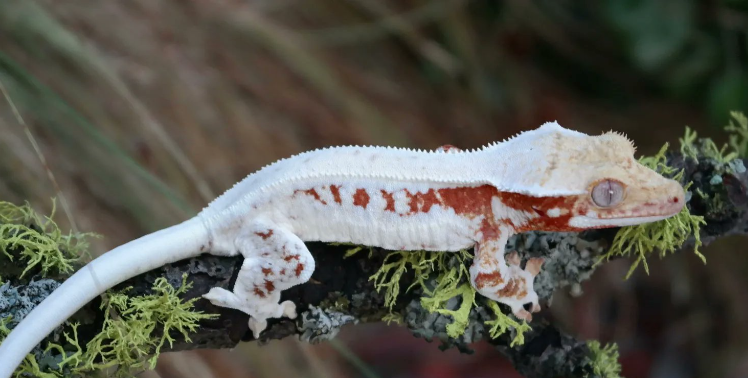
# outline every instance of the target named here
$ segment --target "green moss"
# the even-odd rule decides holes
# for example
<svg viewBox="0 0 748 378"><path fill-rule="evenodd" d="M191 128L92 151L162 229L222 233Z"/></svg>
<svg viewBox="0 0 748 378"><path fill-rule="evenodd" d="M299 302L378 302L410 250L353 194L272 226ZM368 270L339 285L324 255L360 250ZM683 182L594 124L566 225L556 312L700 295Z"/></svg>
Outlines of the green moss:
<svg viewBox="0 0 748 378"><path fill-rule="evenodd" d="M174 340L171 333L178 332L189 342L189 334L197 329L200 320L214 318L218 315L198 313L192 309L197 298L182 302L179 296L187 291L192 285L186 281L187 274L183 274L181 286L177 289L168 284L165 278L161 277L154 282L153 294L133 297L124 294L129 288L122 291L109 293L101 307L104 311L105 318L102 330L86 345L85 352L77 345L77 334L74 327L74 337L66 336L67 341L79 349L76 353L65 357L63 366L69 366L73 371L80 372L103 370L117 366L117 375L128 377L132 369L154 368L161 349L167 341L171 346ZM114 313L118 314L117 318L111 317Z"/></svg>
<svg viewBox="0 0 748 378"><path fill-rule="evenodd" d="M741 112L734 111L730 113L732 119L724 128L729 137L729 143L725 144L720 148L709 138L698 139L697 133L686 126L684 137L679 139L681 145L680 150L683 155L694 160L698 163L698 158L699 154L720 164L725 164L739 157L743 157L748 156L748 118Z"/></svg>
<svg viewBox="0 0 748 378"><path fill-rule="evenodd" d="M516 336L512 340L510 344L511 347L524 344L524 332L530 331L531 327L524 321L520 322L502 312L497 303L492 301L488 302L490 308L496 317L494 320L487 321L485 324L491 326L489 329L489 336L492 338L496 338L513 328L516 332Z"/></svg>
<svg viewBox="0 0 748 378"><path fill-rule="evenodd" d="M700 233L700 227L705 224L703 217L690 214L688 207L684 206L680 213L670 218L660 221L621 228L616 235L608 252L599 258L597 264L614 256L636 257L625 278L629 277L641 263L648 274L647 257L657 250L661 258L678 250L691 235L695 237L694 252L705 263L705 257L697 250L701 246ZM639 161L644 165L661 173L666 176L671 176L676 180L682 180L683 171L676 173L676 169L667 166L665 154L669 144L665 144L656 155L649 157L642 157ZM681 141L688 144L692 143L693 136L687 128L686 137ZM686 147L684 154L691 154L690 147ZM687 184L686 189L691 185Z"/></svg>
<svg viewBox="0 0 748 378"><path fill-rule="evenodd" d="M385 306L391 310L396 303L398 295L400 294L400 281L403 275L410 269L414 271L415 277L413 284L406 291L417 285L425 288L425 281L434 270L434 264L439 258L439 253L420 251L397 251L395 252L390 252L385 258L382 265L375 274L370 277L370 281L374 281L376 291L385 290Z"/></svg>
<svg viewBox="0 0 748 378"><path fill-rule="evenodd" d="M0 201L0 250L9 259L19 258L27 264L20 277L22 277L31 270L36 268L40 269L43 277L59 274L69 273L73 271L73 266L88 248L87 239L96 235L89 233L72 233L64 234L52 219L55 209L53 200L53 208L51 216L43 216L36 213L28 203L20 206L7 202Z"/></svg>
<svg viewBox="0 0 748 378"><path fill-rule="evenodd" d="M589 348L591 353L591 365L593 369L594 377L607 378L621 378L621 366L618 361L619 357L618 348L617 344L608 344L604 347L601 347L600 341L592 340L587 342Z"/></svg>
<svg viewBox="0 0 748 378"><path fill-rule="evenodd" d="M394 323L399 325L403 324L403 316L399 314L390 312L391 313L389 313L382 317L381 321L385 322L388 325L394 322Z"/></svg>
<svg viewBox="0 0 748 378"><path fill-rule="evenodd" d="M741 112L734 111L730 113L732 118L724 129L729 133L729 144L731 147L739 156L744 157L748 156L748 118Z"/></svg>
<svg viewBox="0 0 748 378"><path fill-rule="evenodd" d="M690 129L687 125L685 129L685 134L683 138L679 138L680 146L680 150L681 154L685 157L689 157L698 162L698 150L695 144L697 140L698 136L696 132ZM663 153L662 149L666 150L667 142L664 147L661 149L660 153ZM646 157L641 159L647 159Z"/></svg>
<svg viewBox="0 0 748 378"><path fill-rule="evenodd" d="M390 252L385 258L383 265L370 279L374 281L376 290L385 290L385 304L391 311L400 293L399 281L408 270L412 270L414 274L414 281L406 291L418 286L424 293L420 304L425 310L451 316L454 321L446 326L447 335L455 339L463 334L469 323L470 312L476 305L476 292L469 281L469 273L467 267L472 258L471 254L464 250L456 253L417 251L404 251ZM527 323L517 321L502 312L497 303L488 300L489 306L497 317L484 323L490 327L489 334L493 339L513 328L517 333L512 342L512 345L524 343L523 333L531 328ZM457 309L449 309L446 304L455 297L461 298ZM435 287L430 288L427 282L434 273L437 274Z"/></svg>
<svg viewBox="0 0 748 378"><path fill-rule="evenodd" d="M69 352L57 343L50 343L45 352L54 350L61 356L60 371L45 372L41 371L34 355L29 354L14 374L18 378L30 375L46 378L68 376L67 371L77 375L97 371L101 371L116 367L116 375L129 377L134 369L154 368L161 349L167 341L171 346L174 340L171 333L180 333L189 342L189 334L197 329L200 320L214 318L218 315L195 312L192 308L197 298L182 302L179 296L187 291L192 285L186 281L186 273L182 279L182 285L177 289L168 284L165 278L158 278L154 283L153 294L134 297L126 296L125 291L109 293L102 305L105 315L105 320L101 331L90 341L86 344L85 350L80 345L77 332L78 324L72 324L72 337L68 332L64 333L65 340L75 351ZM10 318L0 320L0 341L10 332L6 326ZM116 313L117 319L111 316Z"/></svg>

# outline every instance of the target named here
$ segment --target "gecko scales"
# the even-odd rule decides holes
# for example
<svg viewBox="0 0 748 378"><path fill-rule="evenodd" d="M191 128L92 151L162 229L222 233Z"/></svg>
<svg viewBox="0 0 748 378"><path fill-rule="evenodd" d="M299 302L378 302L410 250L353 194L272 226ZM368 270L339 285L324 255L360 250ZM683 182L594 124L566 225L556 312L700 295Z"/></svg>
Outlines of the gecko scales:
<svg viewBox="0 0 748 378"><path fill-rule="evenodd" d="M264 330L269 318L296 317L295 303L280 300L281 291L308 281L316 264L304 241L346 242L395 250L454 251L474 247L475 256L470 271L471 283L481 295L509 306L516 317L528 320L540 309L532 281L541 269L542 259L530 259L522 269L516 253L505 256L505 243L510 235L530 230L570 231L631 225L664 219L678 213L685 204L682 185L643 166L634 159L634 146L624 136L610 132L595 137L563 128L554 121L510 139L466 152L447 145L433 152L383 147L336 147L307 152L274 163L245 178L188 221L145 236L107 252L70 277L23 320L0 345L0 378L7 378L35 345L86 303L117 283L163 265L205 253L227 256L243 255L244 261L232 291L215 287L203 296L216 305L237 309L250 315L249 326L256 337Z"/></svg>

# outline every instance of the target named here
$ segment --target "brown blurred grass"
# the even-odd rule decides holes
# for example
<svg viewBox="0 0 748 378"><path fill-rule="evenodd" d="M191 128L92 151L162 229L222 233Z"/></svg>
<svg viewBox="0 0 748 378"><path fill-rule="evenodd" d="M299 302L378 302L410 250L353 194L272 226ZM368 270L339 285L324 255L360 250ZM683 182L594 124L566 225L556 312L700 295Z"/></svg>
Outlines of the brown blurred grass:
<svg viewBox="0 0 748 378"><path fill-rule="evenodd" d="M630 134L644 152L655 150L664 140L674 141L684 125L706 130L707 118L693 100L670 95L651 83L654 79L626 62L611 30L575 20L573 12L552 5L518 1L495 2L459 0L364 1L153 1L107 2L80 0L67 2L8 0L0 2L0 78L26 118L65 194L78 227L107 236L93 246L96 253L191 216L215 196L252 171L279 158L313 148L344 144L382 144L431 148L447 143L471 148L556 119L564 126L595 133L613 128ZM288 340L265 347L243 346L234 351L193 352L163 356L156 371L143 376L190 377L222 376L299 377L362 376L328 346L307 346ZM37 208L47 209L55 191L8 104L0 103L0 198L17 202L28 200ZM580 304L600 303L623 275L612 272L614 283L594 287L575 308L561 293L553 314L586 336L620 339L621 334L600 334L602 315L592 310L588 323L578 324ZM367 344L355 330L345 332L348 345ZM419 342L419 355L432 356L435 346ZM667 287L670 274L656 285ZM622 289L628 303L633 294ZM636 318L632 314L615 325ZM632 282L648 282L641 276Z"/></svg>

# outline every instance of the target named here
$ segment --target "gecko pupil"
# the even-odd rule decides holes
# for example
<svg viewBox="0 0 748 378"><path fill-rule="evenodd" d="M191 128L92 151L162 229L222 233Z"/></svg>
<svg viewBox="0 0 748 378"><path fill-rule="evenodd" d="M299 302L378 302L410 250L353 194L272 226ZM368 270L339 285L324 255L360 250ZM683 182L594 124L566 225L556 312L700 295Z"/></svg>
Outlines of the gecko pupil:
<svg viewBox="0 0 748 378"><path fill-rule="evenodd" d="M593 202L600 207L609 207L617 205L623 198L624 187L621 183L615 180L606 179L600 182L593 188L591 195Z"/></svg>

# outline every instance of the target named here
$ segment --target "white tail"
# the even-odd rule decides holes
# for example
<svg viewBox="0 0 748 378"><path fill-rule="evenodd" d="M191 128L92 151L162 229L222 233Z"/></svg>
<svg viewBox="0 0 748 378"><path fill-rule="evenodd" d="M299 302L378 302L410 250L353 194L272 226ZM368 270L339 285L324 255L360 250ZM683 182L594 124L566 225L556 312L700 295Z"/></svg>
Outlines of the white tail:
<svg viewBox="0 0 748 378"><path fill-rule="evenodd" d="M199 255L209 241L208 233L202 222L196 217L180 224L147 235L118 247L97 258L73 275L26 316L12 331L0 346L0 378L9 378L28 353L51 332L86 304L106 290L130 278L169 263Z"/></svg>

